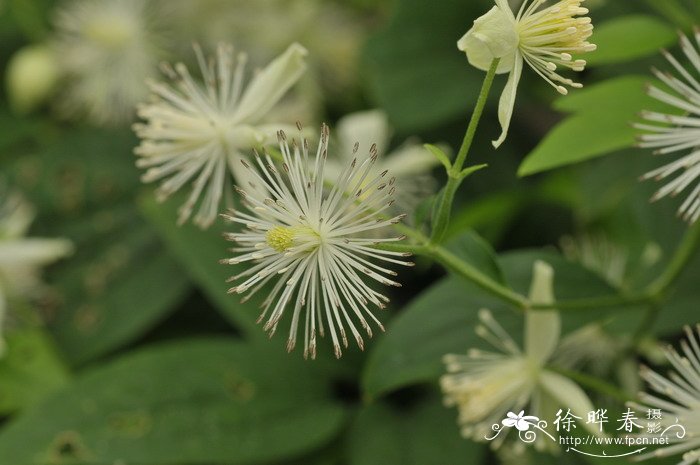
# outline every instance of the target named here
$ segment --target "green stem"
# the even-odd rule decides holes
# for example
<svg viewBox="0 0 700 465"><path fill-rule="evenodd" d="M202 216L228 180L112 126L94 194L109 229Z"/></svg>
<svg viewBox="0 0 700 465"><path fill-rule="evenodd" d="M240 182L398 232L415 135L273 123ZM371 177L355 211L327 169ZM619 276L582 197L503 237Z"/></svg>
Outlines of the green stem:
<svg viewBox="0 0 700 465"><path fill-rule="evenodd" d="M528 308L529 302L527 298L494 280L486 275L470 264L461 259L443 247L430 244L418 252L431 258L456 274L465 278L495 296L521 309Z"/></svg>
<svg viewBox="0 0 700 465"><path fill-rule="evenodd" d="M473 114L470 119L462 144L455 160L451 167L447 172L448 176L447 184L438 197L438 204L434 216L431 241L437 245L443 240L449 224L452 207L455 195L464 177L462 170L472 144L490 92L496 73L500 59L494 59L487 73L482 85Z"/></svg>
<svg viewBox="0 0 700 465"><path fill-rule="evenodd" d="M630 401L635 401L634 397L626 393L614 385L604 380L597 377L582 373L557 367L549 367L549 370L560 374L574 381L578 384L604 395L608 396L624 404Z"/></svg>
<svg viewBox="0 0 700 465"><path fill-rule="evenodd" d="M648 288L651 299L659 301L665 298L668 291L683 271L691 259L695 256L695 252L700 244L700 221L696 221L686 233L681 243L674 253L674 255L666 268L662 273Z"/></svg>

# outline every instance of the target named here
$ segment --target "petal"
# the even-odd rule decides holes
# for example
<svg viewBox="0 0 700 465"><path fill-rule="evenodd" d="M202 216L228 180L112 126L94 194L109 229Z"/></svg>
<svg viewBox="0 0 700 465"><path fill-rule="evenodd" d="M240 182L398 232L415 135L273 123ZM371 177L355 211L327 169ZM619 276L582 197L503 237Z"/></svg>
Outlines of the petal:
<svg viewBox="0 0 700 465"><path fill-rule="evenodd" d="M440 164L439 160L421 145L411 144L406 144L384 158L381 168L388 169L390 174L399 178L405 178L413 175L426 174L435 166Z"/></svg>
<svg viewBox="0 0 700 465"><path fill-rule="evenodd" d="M38 267L49 264L72 253L73 247L71 241L60 239L42 239L32 238L30 239L19 239L10 241L6 241L0 245L0 267L8 267L16 266L28 267L26 266Z"/></svg>
<svg viewBox="0 0 700 465"><path fill-rule="evenodd" d="M560 313L556 311L540 311L528 310L526 314L525 329L525 351L529 359L533 360L542 365L547 361L558 344L561 327ZM536 261L533 267L533 278L529 297L533 303L542 304L548 304L554 302L553 285L554 270L543 261Z"/></svg>
<svg viewBox="0 0 700 465"><path fill-rule="evenodd" d="M294 43L281 55L274 60L254 77L244 94L234 116L234 120L238 122L254 123L260 120L284 95L289 89L293 85L299 80L306 68L306 64L304 58L307 54L307 50L301 45Z"/></svg>
<svg viewBox="0 0 700 465"><path fill-rule="evenodd" d="M380 156L384 156L386 152L391 135L388 118L386 114L380 110L368 110L370 111L357 112L347 115L339 120L337 126L337 132L341 146L341 157L349 159L353 159L352 150L357 141L360 145L359 150L363 152L368 151L372 144L376 144Z"/></svg>
<svg viewBox="0 0 700 465"><path fill-rule="evenodd" d="M595 424L587 424L585 421L587 414L595 409L591 401L585 392L575 383L569 379L559 374L547 371L542 371L540 378L540 387L544 391L558 402L562 408L569 408L573 414L582 419L581 421L589 431L597 436L602 435Z"/></svg>
<svg viewBox="0 0 700 465"><path fill-rule="evenodd" d="M473 26L457 43L458 49L465 52L471 65L482 70L488 70L496 57L501 59L497 71L500 75L511 70L519 41L515 26L515 21L511 17L500 8L496 6L476 20Z"/></svg>
<svg viewBox="0 0 700 465"><path fill-rule="evenodd" d="M502 424L505 426L509 427L513 427L517 424L517 420L515 419L509 419L511 418L502 420Z"/></svg>
<svg viewBox="0 0 700 465"><path fill-rule="evenodd" d="M523 64L523 60L519 52L516 52L512 70L509 76L508 81L501 95L499 103L498 115L502 130L500 137L496 140L492 142L494 147L497 148L504 142L507 136L514 108L518 86L522 71Z"/></svg>

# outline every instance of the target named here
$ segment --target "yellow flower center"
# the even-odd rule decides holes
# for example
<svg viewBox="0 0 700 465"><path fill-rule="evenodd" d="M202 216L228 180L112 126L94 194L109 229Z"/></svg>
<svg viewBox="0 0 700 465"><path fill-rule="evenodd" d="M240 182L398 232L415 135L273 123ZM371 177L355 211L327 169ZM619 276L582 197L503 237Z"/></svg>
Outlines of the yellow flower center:
<svg viewBox="0 0 700 465"><path fill-rule="evenodd" d="M266 241L269 246L280 253L286 251L294 245L295 234L296 232L294 227L288 227L278 226L269 230L266 234Z"/></svg>

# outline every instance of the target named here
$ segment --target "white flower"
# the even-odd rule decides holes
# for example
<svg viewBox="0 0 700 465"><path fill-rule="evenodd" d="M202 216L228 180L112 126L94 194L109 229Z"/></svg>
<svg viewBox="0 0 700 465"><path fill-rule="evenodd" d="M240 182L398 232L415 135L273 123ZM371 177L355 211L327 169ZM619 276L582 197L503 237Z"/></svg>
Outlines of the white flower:
<svg viewBox="0 0 700 465"><path fill-rule="evenodd" d="M445 355L444 360L448 373L441 378L441 385L447 406L457 406L462 434L476 441L483 441L492 432L492 425L499 423L506 413L524 410L529 404L528 413L539 418L547 418L556 412L556 406L567 408L577 416L585 418L588 411L592 410L592 404L582 389L565 377L545 368L557 348L561 328L560 316L557 311L527 311L525 317L524 352L487 310L483 309L479 311L480 324L476 330L478 335L497 349L500 353L471 349L467 355ZM533 303L554 303L552 282L553 278L553 269L544 262L535 262L530 297ZM492 444L493 448L500 447L506 435L500 435ZM544 442L537 441L535 446L544 447Z"/></svg>
<svg viewBox="0 0 700 465"><path fill-rule="evenodd" d="M565 236L560 239L560 246L565 257L569 260L579 264L603 278L607 283L616 288L622 288L628 269L628 255L626 250L618 244L603 234L591 234L585 233L576 237Z"/></svg>
<svg viewBox="0 0 700 465"><path fill-rule="evenodd" d="M459 49L465 52L470 63L479 69L488 70L494 59L500 59L497 72L510 74L499 103L499 119L503 130L500 138L493 143L495 147L499 147L506 138L513 112L518 85L524 61L540 76L562 94L568 93L565 86L578 87L582 85L558 74L560 67L582 72L587 62L573 57L578 54L595 50L596 46L586 41L592 34L593 27L589 17L576 17L589 13L581 4L586 0L562 0L544 9L540 9L548 0L524 0L517 14L513 12L507 0L495 0L496 6L475 21L473 26L457 43Z"/></svg>
<svg viewBox="0 0 700 465"><path fill-rule="evenodd" d="M380 216L391 206L395 187L393 178L387 179L385 171L376 176L371 174L378 157L374 150L349 162L332 187L324 188L324 173L327 155L328 129L324 125L318 150L310 154L307 140L288 142L283 132L279 133L283 163L279 171L268 154L255 156L255 168L242 161L258 184L251 189L239 190L249 213L239 211L225 217L229 220L244 225L246 229L241 232L226 234L227 238L239 244L233 250L237 255L221 262L229 264L251 262L250 267L229 280L243 282L230 289L231 293L248 293L246 299L268 283L274 285L264 302L259 321L266 319L264 329L273 335L288 306L292 311L287 347L290 352L295 347L299 325L304 325L304 356L316 357L317 334L324 336L326 327L331 336L336 358L341 356L341 345L348 346L345 326L349 328L359 347L364 348L363 340L354 320L371 336L372 332L368 319L384 330L368 305L384 308L389 299L368 285L366 279L392 286L401 286L391 278L397 273L376 263L381 262L409 266L413 264L402 259L408 254L379 250L376 245L400 240L404 237L366 238L367 234L399 222L404 215L386 219Z"/></svg>
<svg viewBox="0 0 700 465"><path fill-rule="evenodd" d="M700 82L683 66L669 52L664 52L666 58L677 72L677 76L653 69L655 76L668 86L670 91L662 90L654 86L649 87L649 95L680 110L683 114L668 114L648 111L642 112L642 118L653 124L636 124L635 127L650 132L640 136L639 146L645 148L656 148L655 154L664 155L690 151L678 159L646 174L644 178L662 180L674 176L676 177L658 190L652 200L656 200L668 196L676 196L690 188L690 193L679 209L679 214L687 221L693 223L700 218L700 156ZM681 47L696 73L700 72L700 56L696 48L687 37L681 36ZM700 46L700 32L696 32L695 40Z"/></svg>
<svg viewBox="0 0 700 465"><path fill-rule="evenodd" d="M387 169L395 176L397 189L396 196L395 211L413 211L420 201L435 191L435 181L429 171L440 162L419 144L408 141L394 151L377 160L372 174L378 174ZM337 129L340 157L328 160L326 167L326 180L332 182L336 179L346 164L354 157L353 153L359 149L365 150L374 144L378 153L386 154L392 134L387 116L382 110L370 110L346 115L338 121Z"/></svg>
<svg viewBox="0 0 700 465"><path fill-rule="evenodd" d="M670 346L666 351L666 356L675 370L666 378L645 367L641 368L641 375L647 382L653 391L669 399L665 400L653 394L643 393L639 395L645 406L631 404L641 412L647 412L649 408L661 410L661 420L656 420L666 432L665 437L669 438L671 445L634 458L638 461L654 458L683 454L683 458L679 465L688 465L700 462L700 325L697 326L697 336L690 327L684 328L688 339L681 342L682 355ZM659 434L651 435L642 434L641 436L652 436L658 438ZM674 425L681 425L682 429Z"/></svg>
<svg viewBox="0 0 700 465"><path fill-rule="evenodd" d="M29 238L24 237L34 217L33 211L27 203L16 193L9 193L3 188L0 194L0 333L8 309L13 300L19 298L31 298L42 287L39 276L42 267L68 255L72 252L72 246L69 241L61 239L51 239ZM0 341L0 350L4 348Z"/></svg>
<svg viewBox="0 0 700 465"><path fill-rule="evenodd" d="M179 211L179 223L187 221L204 190L204 196L194 222L204 228L209 227L219 213L220 204L232 173L239 185L246 187L251 180L249 173L241 166L242 152L272 142L281 125L260 124L261 120L285 94L304 72L306 50L298 44L291 45L285 52L254 76L244 92L246 54L241 54L234 60L232 47L221 44L218 48L216 61L207 61L199 47L194 46L204 80L204 85L197 84L182 63L175 65L175 69L165 68L175 84L150 83L155 102L140 106L138 113L147 123L133 126L142 143L134 151L140 158L137 163L139 167L148 168L142 179L147 182L164 179L157 191L158 200L163 201L190 180L194 180L191 194Z"/></svg>
<svg viewBox="0 0 700 465"><path fill-rule="evenodd" d="M153 25L160 14L153 5L145 0L76 0L58 9L55 15L55 36L52 40L58 65L64 76L64 89L58 107L69 116L85 115L97 124L110 124L127 122L133 119L136 104L149 94L144 85L145 79L155 75L160 57L160 38Z"/></svg>

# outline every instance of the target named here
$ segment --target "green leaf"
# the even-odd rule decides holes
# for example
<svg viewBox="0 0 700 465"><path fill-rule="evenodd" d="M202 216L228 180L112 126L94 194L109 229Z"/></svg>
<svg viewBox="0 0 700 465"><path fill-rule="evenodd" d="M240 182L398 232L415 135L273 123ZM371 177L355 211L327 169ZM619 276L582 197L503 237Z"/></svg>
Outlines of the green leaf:
<svg viewBox="0 0 700 465"><path fill-rule="evenodd" d="M60 464L133 463L144 465L223 463L231 465L267 462L295 456L320 447L340 432L345 418L344 408L334 399L328 380L311 365L288 355L269 344L259 346L209 339L176 342L139 351L87 373L10 424L0 434L0 456L3 462L30 465Z"/></svg>
<svg viewBox="0 0 700 465"><path fill-rule="evenodd" d="M643 76L626 76L609 80L577 91L556 101L555 107L561 111L574 112L574 116L569 117L549 132L540 144L523 161L518 171L518 176L526 176L598 157L633 145L638 131L630 125L640 111L660 109L662 105L646 95L645 88L651 79Z"/></svg>
<svg viewBox="0 0 700 465"><path fill-rule="evenodd" d="M41 329L27 329L7 332L6 338L7 351L0 360L0 413L9 413L29 407L44 399L47 395L66 384L69 378L69 373L50 338Z"/></svg>
<svg viewBox="0 0 700 465"><path fill-rule="evenodd" d="M516 341L522 339L522 315L510 308L494 297L462 278L448 277L435 284L417 298L397 317L390 323L385 337L375 346L366 365L362 381L365 395L372 398L411 384L435 381L443 372L442 357L449 353L464 353L471 347L489 348L474 332L478 309L489 308L498 321ZM560 299L576 299L612 295L615 291L595 274L567 261L556 253L526 250L509 253L500 257L499 264L504 273L506 282L514 289L523 294L527 294L530 284L533 262L538 259L546 260L555 270L555 298ZM564 331L575 329L588 322L604 319L614 314L633 328L634 323L629 312L613 312L606 310L562 313Z"/></svg>
<svg viewBox="0 0 700 465"><path fill-rule="evenodd" d="M464 54L457 49L457 40L471 27L473 20L490 9L489 2L453 0L401 0L396 3L395 14L388 28L378 33L368 41L364 51L364 59L369 73L370 84L379 106L386 110L395 128L404 133L433 127L467 113L476 101L479 87L484 77L484 73L470 66Z"/></svg>
<svg viewBox="0 0 700 465"><path fill-rule="evenodd" d="M232 286L226 282L228 278L243 270L245 265L234 266L221 264L219 261L229 256L230 243L221 236L229 228L219 220L207 230L202 230L190 223L180 226L176 224L177 216L173 205L178 203L175 198L164 204L159 204L152 195L145 195L140 202L141 208L145 216L158 231L170 249L180 262L184 270L206 295L210 301L227 319L248 336L259 337L264 336L264 332L255 322L260 312L259 306L260 294L245 303L241 303L241 296L228 294L227 290Z"/></svg>
<svg viewBox="0 0 700 465"><path fill-rule="evenodd" d="M135 340L164 318L192 288L176 262L164 249L154 230L139 216L133 201L133 195L140 182L131 152L135 142L134 136L129 131L79 128L66 132L47 124L45 129L50 132L33 135L38 148L11 160L4 165L12 186L21 189L38 211L31 235L49 237L66 237L75 244L75 254L52 267L47 274L47 281L55 287L55 299L47 299L48 327L70 363L81 364L93 360Z"/></svg>
<svg viewBox="0 0 700 465"><path fill-rule="evenodd" d="M504 277L497 260L496 255L490 244L475 232L471 230L463 231L460 236L448 244L447 248L455 254L499 283L505 284Z"/></svg>
<svg viewBox="0 0 700 465"><path fill-rule="evenodd" d="M184 273L169 252L163 248L153 230L139 218L128 212L120 220L115 211L106 210L97 215L96 230L84 240L77 241L77 255L55 272L56 278L53 282L60 293L60 303L50 324L51 331L68 359L77 364L88 362L110 352L139 337L161 320L189 293L191 286ZM113 214L113 227L105 234L99 234L100 221L104 219Z"/></svg>
<svg viewBox="0 0 700 465"><path fill-rule="evenodd" d="M659 53L659 49L670 46L678 41L678 37L673 28L666 23L652 16L637 14L633 14L609 20L600 25L596 25L592 40L598 47L596 51L586 55L585 59L589 65L618 64Z"/></svg>
<svg viewBox="0 0 700 465"><path fill-rule="evenodd" d="M406 407L401 407L381 402L370 404L361 410L349 432L346 445L349 465L424 465L428 464L451 465L462 465L466 463L480 463L478 457L483 455L484 448L461 437L455 418L457 413L444 407L439 397L435 392Z"/></svg>
<svg viewBox="0 0 700 465"><path fill-rule="evenodd" d="M444 153L442 149L434 145L428 144L424 144L424 148L431 152L443 165L448 172L451 168L451 163L449 157Z"/></svg>

